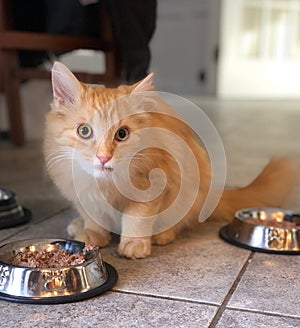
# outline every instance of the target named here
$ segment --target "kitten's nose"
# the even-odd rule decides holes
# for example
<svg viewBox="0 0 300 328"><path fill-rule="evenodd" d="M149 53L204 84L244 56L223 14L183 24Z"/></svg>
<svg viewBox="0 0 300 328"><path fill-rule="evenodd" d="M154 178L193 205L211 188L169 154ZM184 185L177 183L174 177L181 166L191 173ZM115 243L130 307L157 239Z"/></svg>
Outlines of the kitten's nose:
<svg viewBox="0 0 300 328"><path fill-rule="evenodd" d="M107 156L105 155L101 156L103 155L96 155L98 159L99 159L102 164L103 165L108 162L111 158L111 156Z"/></svg>

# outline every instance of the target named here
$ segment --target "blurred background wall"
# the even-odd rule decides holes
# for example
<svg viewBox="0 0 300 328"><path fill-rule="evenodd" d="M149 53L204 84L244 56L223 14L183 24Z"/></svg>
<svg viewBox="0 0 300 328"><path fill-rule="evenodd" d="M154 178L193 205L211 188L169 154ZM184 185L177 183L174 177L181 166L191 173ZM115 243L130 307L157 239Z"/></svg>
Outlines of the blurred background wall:
<svg viewBox="0 0 300 328"><path fill-rule="evenodd" d="M221 98L257 99L291 99L300 98L300 0L158 0L158 11L157 28L151 44L152 54L152 60L151 69L156 73L157 85L161 90L184 94L217 96Z"/></svg>
<svg viewBox="0 0 300 328"><path fill-rule="evenodd" d="M157 25L155 34L151 44L152 55L151 70L156 73L157 86L163 91L175 92L185 94L215 94L216 74L217 63L216 59L218 48L219 22L219 0L188 0L184 1L178 0L158 0L158 6Z"/></svg>

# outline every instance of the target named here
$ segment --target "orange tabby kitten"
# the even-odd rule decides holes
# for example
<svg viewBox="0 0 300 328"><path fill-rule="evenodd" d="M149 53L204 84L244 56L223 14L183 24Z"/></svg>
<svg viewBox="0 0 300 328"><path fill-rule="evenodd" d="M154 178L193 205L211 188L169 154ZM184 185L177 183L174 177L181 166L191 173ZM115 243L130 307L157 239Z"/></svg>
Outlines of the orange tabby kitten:
<svg viewBox="0 0 300 328"><path fill-rule="evenodd" d="M69 233L77 239L103 247L109 244L110 231L118 232L121 236L118 251L123 256L130 258L143 258L151 254L151 244L165 245L173 240L181 229L198 223L198 217L208 191L211 179L211 167L205 151L198 141L192 129L179 118L157 95L147 96L148 92L154 90L151 74L142 81L131 86L120 86L114 89L87 85L78 81L75 77L63 64L56 62L52 70L53 99L51 110L47 116L44 149L49 174L64 196L72 201L80 214L80 218L72 222L68 229ZM280 206L293 186L296 172L288 160L282 159L271 161L258 178L247 187L224 191L221 199L212 216L231 219L235 211L242 208L266 206ZM182 215L172 222L179 211ZM175 202L172 212L167 212ZM144 200L139 201L141 194Z"/></svg>

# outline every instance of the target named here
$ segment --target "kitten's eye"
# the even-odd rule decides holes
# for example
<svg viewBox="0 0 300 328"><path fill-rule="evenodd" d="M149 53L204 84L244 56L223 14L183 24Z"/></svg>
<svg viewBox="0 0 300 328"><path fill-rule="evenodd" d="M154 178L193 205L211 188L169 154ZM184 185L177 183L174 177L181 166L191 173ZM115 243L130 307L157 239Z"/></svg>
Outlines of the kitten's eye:
<svg viewBox="0 0 300 328"><path fill-rule="evenodd" d="M93 135L93 131L91 127L87 124L80 124L77 129L77 133L80 137L84 139L88 139L92 137Z"/></svg>
<svg viewBox="0 0 300 328"><path fill-rule="evenodd" d="M127 139L129 136L129 129L127 127L123 127L121 128L116 132L115 136L115 140L119 141L123 141Z"/></svg>

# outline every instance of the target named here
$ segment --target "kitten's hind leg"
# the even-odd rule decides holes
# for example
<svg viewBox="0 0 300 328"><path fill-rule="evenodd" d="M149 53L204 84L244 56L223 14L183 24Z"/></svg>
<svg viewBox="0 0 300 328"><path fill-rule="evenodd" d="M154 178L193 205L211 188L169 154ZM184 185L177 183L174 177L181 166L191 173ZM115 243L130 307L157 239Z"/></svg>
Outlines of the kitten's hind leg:
<svg viewBox="0 0 300 328"><path fill-rule="evenodd" d="M176 237L176 230L175 228L171 228L163 232L157 234L152 237L152 244L155 245L159 245L161 246L166 245L172 242Z"/></svg>
<svg viewBox="0 0 300 328"><path fill-rule="evenodd" d="M86 244L90 244L101 247L106 247L109 243L110 235L109 231L106 230L89 219L83 219L77 218L71 222L67 229L69 235L73 237L77 240L85 242Z"/></svg>

